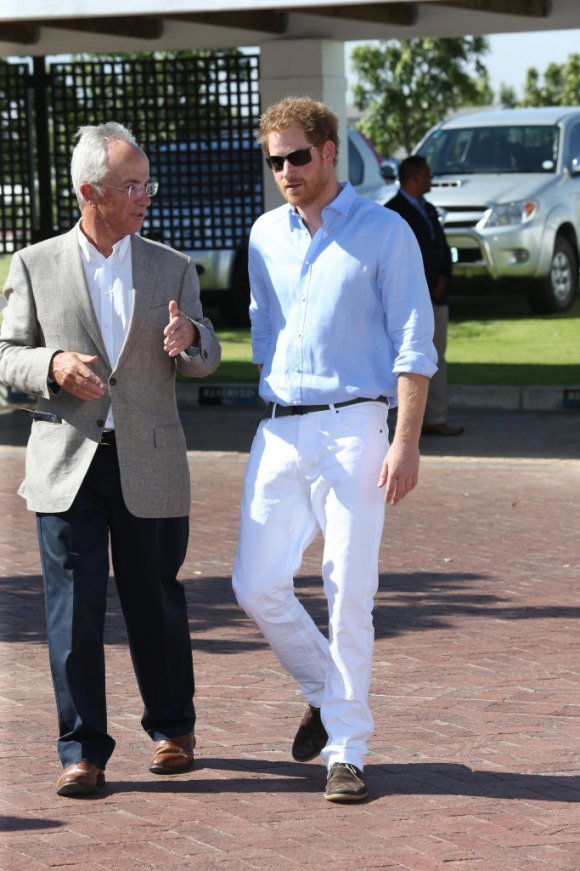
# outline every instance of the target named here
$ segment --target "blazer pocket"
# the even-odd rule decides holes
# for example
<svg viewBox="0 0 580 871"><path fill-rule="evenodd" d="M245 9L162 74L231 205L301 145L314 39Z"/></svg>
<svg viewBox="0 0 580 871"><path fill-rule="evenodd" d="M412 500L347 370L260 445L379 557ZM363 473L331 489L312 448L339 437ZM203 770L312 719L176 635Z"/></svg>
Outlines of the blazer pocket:
<svg viewBox="0 0 580 871"><path fill-rule="evenodd" d="M156 448L185 448L185 438L183 430L180 424L174 424L156 427L154 431L154 443Z"/></svg>

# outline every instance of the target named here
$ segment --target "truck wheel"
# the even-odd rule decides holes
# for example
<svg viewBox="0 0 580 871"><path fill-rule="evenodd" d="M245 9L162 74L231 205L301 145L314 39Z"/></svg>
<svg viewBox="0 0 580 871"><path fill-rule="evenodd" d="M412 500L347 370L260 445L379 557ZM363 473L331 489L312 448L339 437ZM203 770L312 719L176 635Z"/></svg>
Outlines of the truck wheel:
<svg viewBox="0 0 580 871"><path fill-rule="evenodd" d="M571 244L562 236L557 236L555 243L549 274L543 279L537 281L528 294L528 304L534 313L540 314L564 312L571 308L578 290L579 282L579 270L577 256Z"/></svg>

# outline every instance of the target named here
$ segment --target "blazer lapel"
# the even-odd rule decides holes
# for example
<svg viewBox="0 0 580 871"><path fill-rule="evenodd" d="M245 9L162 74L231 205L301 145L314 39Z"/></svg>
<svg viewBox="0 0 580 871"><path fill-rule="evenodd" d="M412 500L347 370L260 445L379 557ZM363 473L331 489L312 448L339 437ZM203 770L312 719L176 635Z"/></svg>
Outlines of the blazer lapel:
<svg viewBox="0 0 580 871"><path fill-rule="evenodd" d="M156 285L156 279L157 267L155 259L152 255L153 246L148 246L138 235L131 235L131 248L133 287L133 310L126 337L117 363L117 367L125 355L137 341L144 324L148 312L150 308Z"/></svg>
<svg viewBox="0 0 580 871"><path fill-rule="evenodd" d="M90 295L82 262L81 251L77 237L77 227L75 226L69 233L62 237L63 245L60 251L54 256L59 265L59 278L64 301L74 308L80 320L96 347L101 358L109 362L99 326Z"/></svg>

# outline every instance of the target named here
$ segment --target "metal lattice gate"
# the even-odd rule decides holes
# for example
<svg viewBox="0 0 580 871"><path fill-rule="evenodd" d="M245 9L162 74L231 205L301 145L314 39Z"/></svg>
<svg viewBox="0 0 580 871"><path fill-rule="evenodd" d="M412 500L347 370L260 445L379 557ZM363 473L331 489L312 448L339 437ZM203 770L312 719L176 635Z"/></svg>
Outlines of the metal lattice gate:
<svg viewBox="0 0 580 871"><path fill-rule="evenodd" d="M0 254L12 252L33 242L34 210L35 198L34 193L31 145L31 84L28 64L1 63L0 68Z"/></svg>
<svg viewBox="0 0 580 871"><path fill-rule="evenodd" d="M112 58L52 63L45 74L35 60L34 77L27 65L0 65L2 136L0 173L9 192L22 190L20 201L0 206L3 234L0 238L0 254L16 250L33 241L68 230L78 218L78 208L70 180L70 162L76 131L80 126L114 120L130 127L150 158L152 179L160 181L159 193L152 203L143 233L183 250L236 248L243 245L252 223L263 209L262 159L254 140L259 116L259 60L256 55L226 54L202 56L190 55L159 59ZM51 156L43 155L43 129ZM34 102L30 97L33 79L36 91Z"/></svg>

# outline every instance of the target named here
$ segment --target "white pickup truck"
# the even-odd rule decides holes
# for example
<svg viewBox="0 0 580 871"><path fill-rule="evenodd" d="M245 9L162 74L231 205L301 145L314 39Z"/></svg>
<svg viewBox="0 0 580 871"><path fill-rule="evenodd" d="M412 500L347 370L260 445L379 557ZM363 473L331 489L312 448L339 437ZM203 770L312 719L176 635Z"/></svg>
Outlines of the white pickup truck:
<svg viewBox="0 0 580 871"><path fill-rule="evenodd" d="M524 291L534 313L563 312L572 306L579 284L580 204L580 107L552 107L478 112L445 121L433 127L413 151L429 160L432 174L432 188L428 198L438 209L454 261L452 288L470 291L476 289Z"/></svg>

